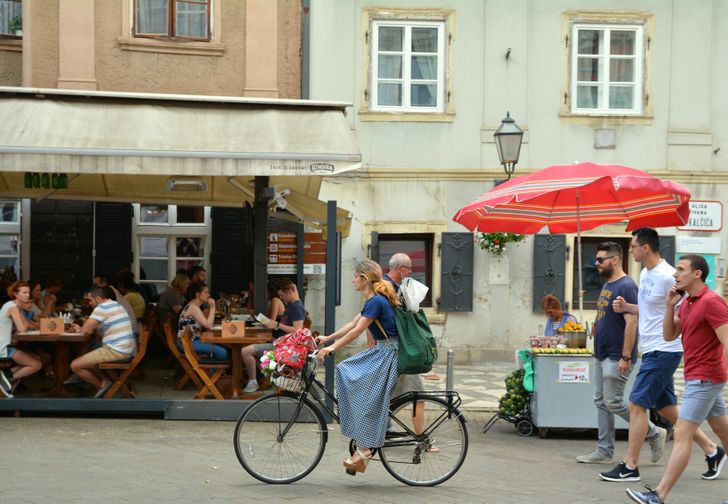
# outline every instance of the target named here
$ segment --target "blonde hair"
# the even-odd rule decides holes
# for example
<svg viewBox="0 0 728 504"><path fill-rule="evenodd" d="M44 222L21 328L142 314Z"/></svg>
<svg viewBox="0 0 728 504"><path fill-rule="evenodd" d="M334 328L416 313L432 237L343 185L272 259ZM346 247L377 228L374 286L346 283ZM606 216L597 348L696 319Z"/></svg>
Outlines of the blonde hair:
<svg viewBox="0 0 728 504"><path fill-rule="evenodd" d="M181 289L185 281L185 280L189 279L189 277L187 273L178 273L172 280L170 283L170 286L177 289Z"/></svg>
<svg viewBox="0 0 728 504"><path fill-rule="evenodd" d="M369 259L365 259L357 264L354 269L356 274L366 278L370 287L375 294L380 294L386 297L391 305L395 305L399 304L396 294L392 285L388 282L383 280L383 271L379 264Z"/></svg>

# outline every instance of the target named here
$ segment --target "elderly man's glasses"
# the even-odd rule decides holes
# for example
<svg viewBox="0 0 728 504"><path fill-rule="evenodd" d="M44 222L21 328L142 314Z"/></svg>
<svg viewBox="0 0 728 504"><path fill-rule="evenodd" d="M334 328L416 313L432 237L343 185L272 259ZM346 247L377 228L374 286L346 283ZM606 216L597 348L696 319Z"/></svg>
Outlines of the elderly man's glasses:
<svg viewBox="0 0 728 504"><path fill-rule="evenodd" d="M602 264L605 261L612 258L617 257L613 255L611 256L596 257L595 259L598 264Z"/></svg>
<svg viewBox="0 0 728 504"><path fill-rule="evenodd" d="M410 271L413 271L411 266L404 265L400 265L400 268L403 268Z"/></svg>

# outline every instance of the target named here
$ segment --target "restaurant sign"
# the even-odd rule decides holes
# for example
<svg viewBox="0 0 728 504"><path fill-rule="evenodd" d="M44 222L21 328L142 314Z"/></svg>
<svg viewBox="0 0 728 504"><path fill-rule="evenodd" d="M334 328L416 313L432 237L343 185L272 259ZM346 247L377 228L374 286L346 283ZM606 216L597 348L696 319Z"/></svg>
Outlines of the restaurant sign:
<svg viewBox="0 0 728 504"><path fill-rule="evenodd" d="M267 246L267 274L280 274L293 275L297 274L298 250L296 232L269 232ZM319 275L325 274L326 254L326 242L320 231L307 230L304 234L304 266L303 270L304 274Z"/></svg>
<svg viewBox="0 0 728 504"><path fill-rule="evenodd" d="M589 363L580 361L576 362L570 361L559 361L559 372L558 383L590 383L590 374Z"/></svg>
<svg viewBox="0 0 728 504"><path fill-rule="evenodd" d="M690 210L690 214L688 222L685 226L679 226L678 229L684 231L718 232L722 229L723 211L723 206L720 201L700 200L693 200L689 202Z"/></svg>

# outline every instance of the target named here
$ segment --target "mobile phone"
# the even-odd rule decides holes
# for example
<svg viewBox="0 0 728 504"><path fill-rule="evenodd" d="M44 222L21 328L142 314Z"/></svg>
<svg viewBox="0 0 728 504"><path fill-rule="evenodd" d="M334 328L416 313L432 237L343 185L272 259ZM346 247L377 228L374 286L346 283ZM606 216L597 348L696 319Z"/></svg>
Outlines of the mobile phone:
<svg viewBox="0 0 728 504"><path fill-rule="evenodd" d="M676 293L682 297L685 293L686 291L683 289L676 289Z"/></svg>

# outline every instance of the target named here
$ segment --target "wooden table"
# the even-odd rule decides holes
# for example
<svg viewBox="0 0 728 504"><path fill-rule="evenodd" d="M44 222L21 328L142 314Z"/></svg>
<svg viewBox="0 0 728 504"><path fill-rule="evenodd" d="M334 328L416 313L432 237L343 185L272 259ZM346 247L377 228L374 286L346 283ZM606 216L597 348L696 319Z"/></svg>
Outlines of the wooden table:
<svg viewBox="0 0 728 504"><path fill-rule="evenodd" d="M28 331L30 332L16 333L13 337L13 342L46 342L56 344L56 349L54 363L54 372L55 382L53 387L49 390L49 394L61 397L67 395L63 384L69 375L69 343L82 343L90 340L92 336L78 333L47 334L36 331Z"/></svg>
<svg viewBox="0 0 728 504"><path fill-rule="evenodd" d="M268 343L272 343L272 330L264 327L246 327L244 336L222 336L220 327L214 327L213 331L203 332L200 337L200 341L207 343L219 344L229 347L231 352L232 375L231 384L231 398L236 399L240 399L239 382L242 375L242 362L241 349L247 345Z"/></svg>

